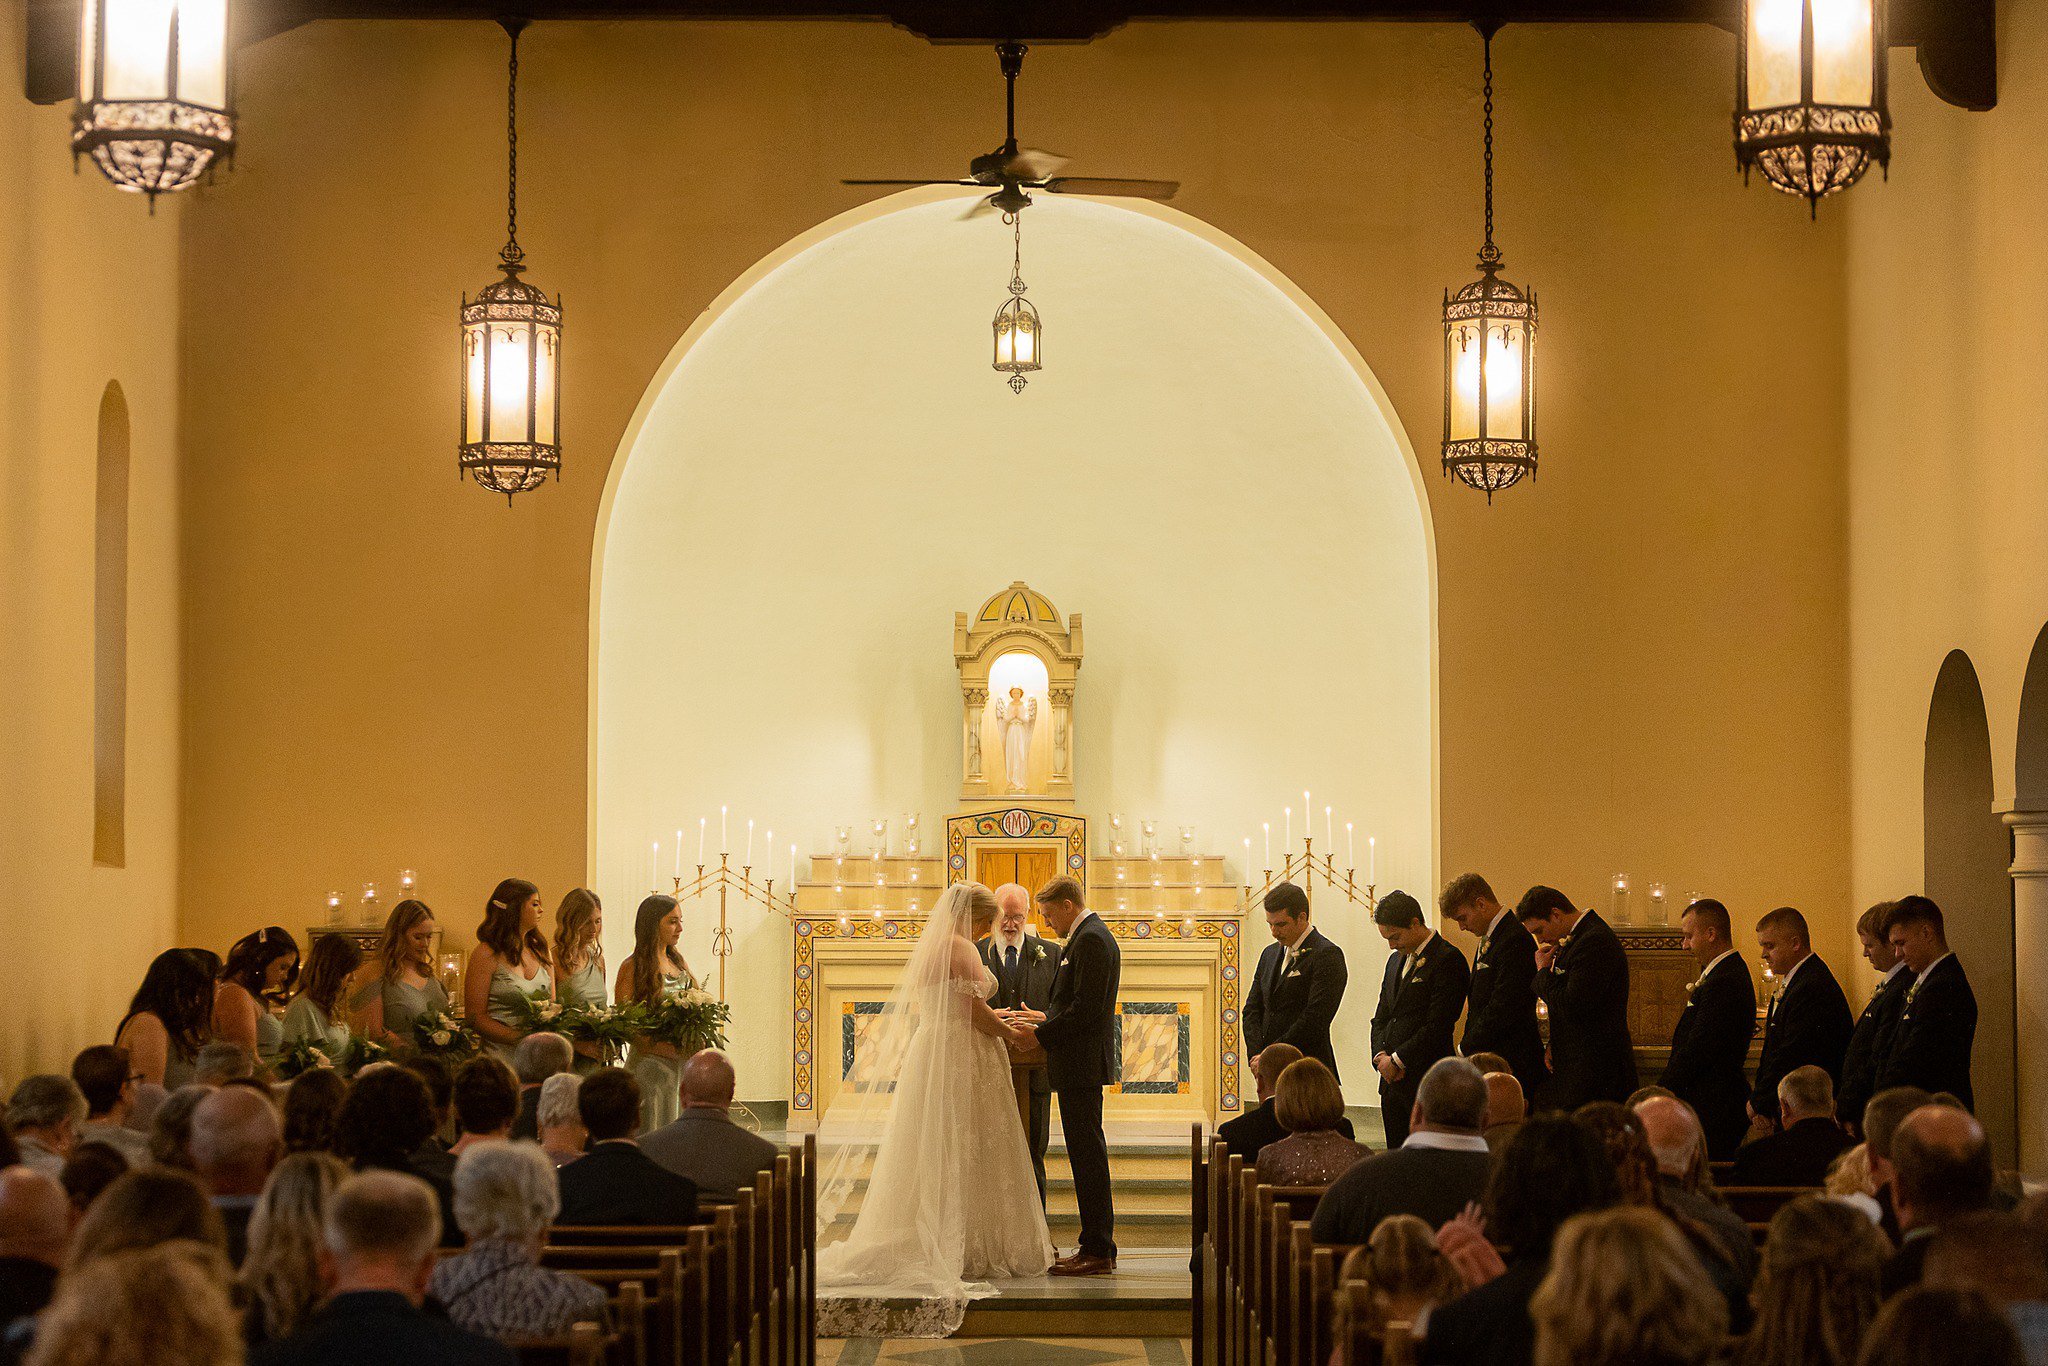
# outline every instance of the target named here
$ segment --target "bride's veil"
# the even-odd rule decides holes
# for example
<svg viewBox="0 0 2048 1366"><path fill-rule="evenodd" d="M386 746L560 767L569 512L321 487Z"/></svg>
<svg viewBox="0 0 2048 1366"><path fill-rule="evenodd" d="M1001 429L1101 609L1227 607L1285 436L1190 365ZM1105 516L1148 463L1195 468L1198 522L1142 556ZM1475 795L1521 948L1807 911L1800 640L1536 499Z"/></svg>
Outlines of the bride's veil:
<svg viewBox="0 0 2048 1366"><path fill-rule="evenodd" d="M941 894L886 1003L848 1003L820 1034L821 1064L843 1069L839 1090L822 1116L819 1140L824 1159L818 1199L821 1286L870 1298L912 1298L963 1301L974 1291L963 1281L964 1202L970 1198L976 1135L961 1132L972 1074L970 996L981 966L971 955L973 905L990 894L977 884L959 883Z"/></svg>

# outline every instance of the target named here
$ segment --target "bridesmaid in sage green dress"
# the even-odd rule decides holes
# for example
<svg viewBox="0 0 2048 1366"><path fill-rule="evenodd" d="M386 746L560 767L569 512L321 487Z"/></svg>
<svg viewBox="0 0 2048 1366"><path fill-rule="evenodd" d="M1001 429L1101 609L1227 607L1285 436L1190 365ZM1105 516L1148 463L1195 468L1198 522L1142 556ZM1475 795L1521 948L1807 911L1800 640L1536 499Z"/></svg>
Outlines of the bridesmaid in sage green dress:
<svg viewBox="0 0 2048 1366"><path fill-rule="evenodd" d="M602 1009L607 1003L606 971L601 942L603 923L601 902L594 892L579 887L565 894L558 907L554 954L557 996L565 1008ZM576 1073L586 1075L604 1065L605 1046L594 1041L574 1040Z"/></svg>
<svg viewBox="0 0 2048 1366"><path fill-rule="evenodd" d="M677 947L683 923L676 897L654 893L641 902L635 918L635 950L619 972L614 999L622 1003L647 1001L696 986L696 981ZM674 1121L680 1112L680 1082L683 1057L674 1043L645 1038L634 1040L629 1068L642 1089L642 1133L652 1132Z"/></svg>
<svg viewBox="0 0 2048 1366"><path fill-rule="evenodd" d="M362 966L362 951L353 938L344 932L331 932L315 935L300 990L285 1012L283 1046L287 1050L305 1042L337 1064L346 1062L353 1032L342 1011L341 998L350 976Z"/></svg>
<svg viewBox="0 0 2048 1366"><path fill-rule="evenodd" d="M519 1000L554 997L548 945L539 928L542 902L537 888L531 883L517 878L503 880L491 895L478 935L478 945L469 957L464 980L465 1009L468 1021L481 1037L488 1052L509 1064L513 1049L531 1031L520 1009Z"/></svg>
<svg viewBox="0 0 2048 1366"><path fill-rule="evenodd" d="M263 1068L269 1068L283 1052L283 1024L271 1001L290 996L300 974L300 949L292 935L280 926L270 926L237 940L229 951L213 1003L212 1028L214 1039L237 1043L249 1048Z"/></svg>
<svg viewBox="0 0 2048 1366"><path fill-rule="evenodd" d="M397 903L388 918L371 964L376 968L351 1001L357 1027L365 1036L395 1051L416 1050L414 1024L424 1015L448 1012L449 994L436 976L434 952L438 923L425 902L409 898Z"/></svg>
<svg viewBox="0 0 2048 1366"><path fill-rule="evenodd" d="M193 1081L198 1050L206 1042L216 983L204 963L191 949L166 949L152 961L126 1015L117 1028L114 1044L129 1051L131 1067L145 1081L173 1091Z"/></svg>

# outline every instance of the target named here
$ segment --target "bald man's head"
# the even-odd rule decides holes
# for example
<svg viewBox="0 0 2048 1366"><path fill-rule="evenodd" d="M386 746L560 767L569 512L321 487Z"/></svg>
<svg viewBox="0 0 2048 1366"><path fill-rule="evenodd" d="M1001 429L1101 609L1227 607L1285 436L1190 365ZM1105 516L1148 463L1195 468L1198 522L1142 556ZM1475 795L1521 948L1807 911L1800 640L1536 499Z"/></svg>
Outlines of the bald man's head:
<svg viewBox="0 0 2048 1366"><path fill-rule="evenodd" d="M736 1073L729 1056L717 1049L703 1049L694 1054L685 1064L682 1075L682 1093L685 1106L725 1110L729 1108L736 1090Z"/></svg>
<svg viewBox="0 0 2048 1366"><path fill-rule="evenodd" d="M57 1181L27 1167L18 1165L0 1169L0 1257L19 1258L61 1268L65 1260L70 1229L70 1209L65 1193Z"/></svg>
<svg viewBox="0 0 2048 1366"><path fill-rule="evenodd" d="M1978 1121L1964 1110L1943 1105L1927 1105L1913 1111L1902 1120L1892 1140L1893 1194L1895 1208L1902 1228L1937 1226L1959 1215L1989 1207L1994 1173L1985 1133Z"/></svg>
<svg viewBox="0 0 2048 1366"><path fill-rule="evenodd" d="M1487 1126L1520 1121L1526 1117L1527 1107L1524 1091L1519 1082L1511 1073L1493 1072L1484 1076L1488 1099Z"/></svg>
<svg viewBox="0 0 2048 1366"><path fill-rule="evenodd" d="M270 1173L282 1154L282 1125L275 1107L266 1095L249 1087L230 1086L211 1091L193 1110L188 1148L197 1174L214 1195L261 1195Z"/></svg>
<svg viewBox="0 0 2048 1366"><path fill-rule="evenodd" d="M1685 1178L1691 1171L1703 1140L1701 1127L1691 1107L1674 1097L1656 1096L1643 1101L1635 1107L1635 1113L1643 1125L1660 1173L1674 1178Z"/></svg>
<svg viewBox="0 0 2048 1366"><path fill-rule="evenodd" d="M996 928L997 932L1006 938L1015 939L1023 934L1028 921L1032 898L1031 893L1023 886L1007 882L996 889L994 895L999 907Z"/></svg>

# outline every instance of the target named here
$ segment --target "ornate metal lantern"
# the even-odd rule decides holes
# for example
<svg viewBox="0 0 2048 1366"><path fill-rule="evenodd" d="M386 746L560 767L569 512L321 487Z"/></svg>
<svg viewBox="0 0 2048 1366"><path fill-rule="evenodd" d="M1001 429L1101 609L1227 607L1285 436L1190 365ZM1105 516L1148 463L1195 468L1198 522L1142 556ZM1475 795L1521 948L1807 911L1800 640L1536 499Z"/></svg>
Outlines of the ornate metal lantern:
<svg viewBox="0 0 2048 1366"><path fill-rule="evenodd" d="M994 319L994 369L1011 375L1008 383L1013 392L1020 394L1028 382L1024 374L1042 369L1042 328L1036 308L1025 298L1026 286L1021 278L1021 212L1004 214L1014 231L1013 273L1008 288L1010 297L999 307Z"/></svg>
<svg viewBox="0 0 2048 1366"><path fill-rule="evenodd" d="M1484 48L1484 242L1477 259L1480 278L1444 298L1445 377L1443 465L1446 472L1490 497L1536 471L1537 462L1534 351L1537 311L1536 297L1500 277L1502 257L1493 240L1493 97L1490 49L1492 26L1481 26Z"/></svg>
<svg viewBox="0 0 2048 1366"><path fill-rule="evenodd" d="M1886 44L1884 0L1745 0L1734 123L1736 156L1746 178L1753 167L1776 189L1806 198L1814 214L1820 199L1856 184L1873 160L1888 168L1890 129L1886 97Z"/></svg>
<svg viewBox="0 0 2048 1366"><path fill-rule="evenodd" d="M227 0L84 0L81 6L78 94L72 138L73 156L87 156L116 187L154 197L192 185L222 154L232 155L234 126L229 97Z"/></svg>
<svg viewBox="0 0 2048 1366"><path fill-rule="evenodd" d="M504 275L461 303L463 401L458 466L484 488L510 496L537 487L552 473L558 477L561 463L559 396L562 311L559 298L551 302L541 290L521 280L523 253L516 240L517 178L516 96L518 73L518 37L525 20L504 21L511 42L508 84L508 239L499 256Z"/></svg>

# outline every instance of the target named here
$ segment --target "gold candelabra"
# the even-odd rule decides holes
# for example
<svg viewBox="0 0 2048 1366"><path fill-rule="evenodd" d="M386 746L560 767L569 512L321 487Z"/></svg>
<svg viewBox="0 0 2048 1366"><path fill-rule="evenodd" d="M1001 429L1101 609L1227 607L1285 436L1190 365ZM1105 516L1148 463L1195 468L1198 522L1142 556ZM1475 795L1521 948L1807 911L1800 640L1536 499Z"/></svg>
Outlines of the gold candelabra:
<svg viewBox="0 0 2048 1366"><path fill-rule="evenodd" d="M1302 853L1286 856L1277 874L1270 868L1262 870L1263 882L1255 888L1248 880L1243 886L1244 895L1238 910L1241 915L1248 914L1263 901L1264 896L1282 881L1294 881L1299 874L1299 883L1312 906L1318 877L1327 883L1334 893L1341 895L1351 904L1364 906L1369 913L1377 907L1376 883L1370 880L1361 887L1356 881L1356 868L1338 869L1331 854L1315 856L1313 835L1304 837Z"/></svg>
<svg viewBox="0 0 2048 1366"><path fill-rule="evenodd" d="M686 882L680 875L673 878L674 895L679 903L689 902L715 891L718 899L718 923L712 937L712 951L717 962L718 998L722 1004L727 1000L727 961L733 953L733 940L729 925L729 899L736 894L742 902L750 902L790 918L800 913L792 890L777 894L772 877L758 882L751 878L751 864L742 864L736 871L730 864L730 854L721 852L717 866L697 863L695 877Z"/></svg>

